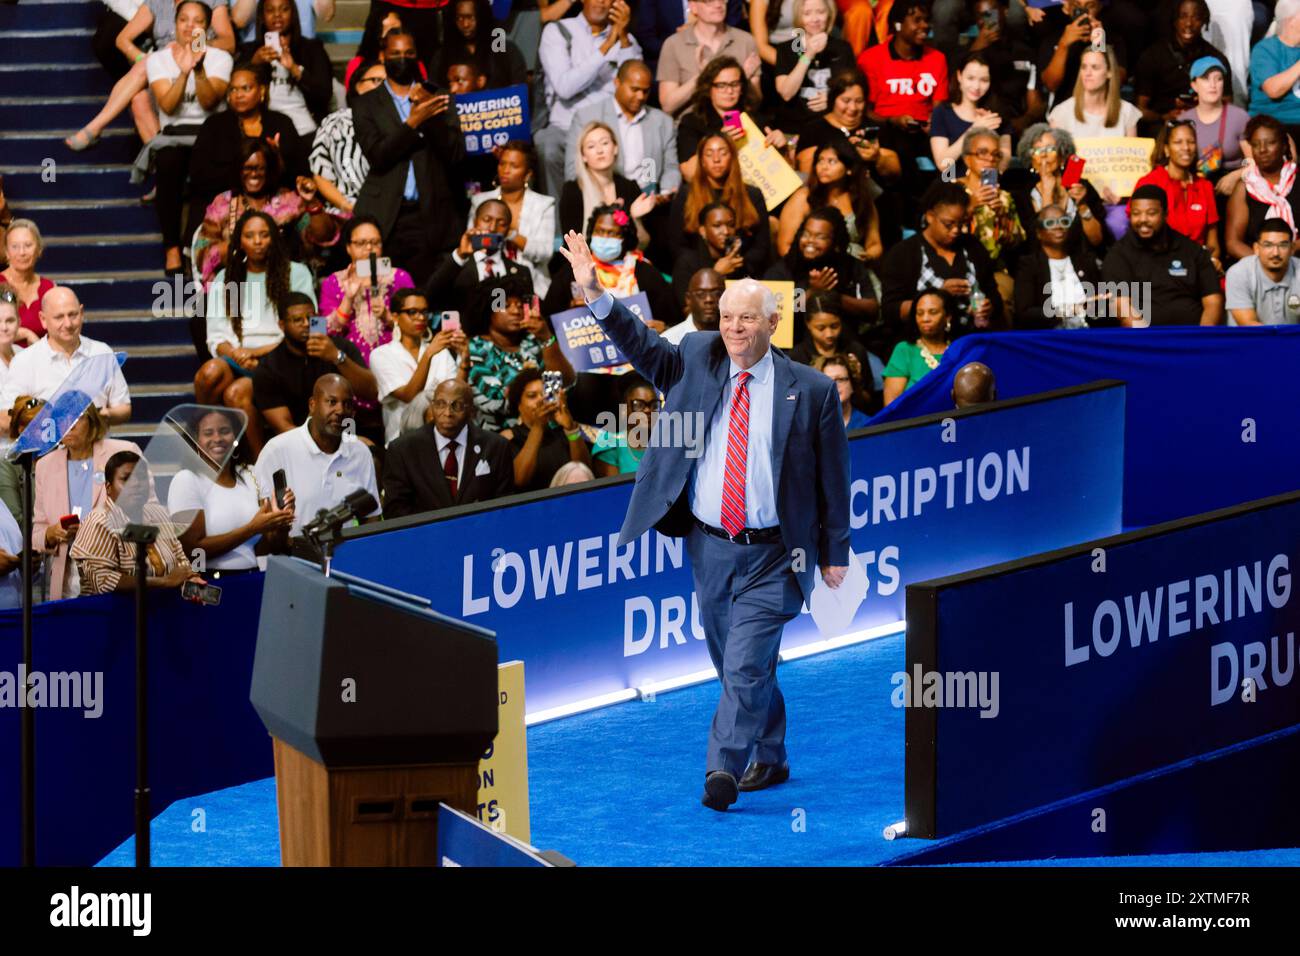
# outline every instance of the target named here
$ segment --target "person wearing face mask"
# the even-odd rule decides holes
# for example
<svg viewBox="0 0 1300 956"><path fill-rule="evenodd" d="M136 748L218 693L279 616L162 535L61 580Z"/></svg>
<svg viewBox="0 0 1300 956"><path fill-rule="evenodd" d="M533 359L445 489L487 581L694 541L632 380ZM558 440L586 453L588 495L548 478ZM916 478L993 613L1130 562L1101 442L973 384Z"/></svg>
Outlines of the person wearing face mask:
<svg viewBox="0 0 1300 956"><path fill-rule="evenodd" d="M1159 186L1148 184L1135 189L1129 203L1130 230L1107 254L1102 271L1104 283L1120 283L1116 299L1116 312L1124 327L1147 327L1153 325L1217 325L1223 322L1224 298L1217 269L1205 249L1169 227L1166 220L1167 195Z"/></svg>
<svg viewBox="0 0 1300 956"><path fill-rule="evenodd" d="M380 223L385 247L393 261L407 269L418 286L428 280L440 255L457 247L457 221L464 216L468 206L462 191L452 189L452 173L464 157L464 144L455 110L448 95L431 93L417 82L419 55L410 32L391 30L384 39L385 83L358 98L353 108L355 135L370 166L353 211L371 215Z"/></svg>

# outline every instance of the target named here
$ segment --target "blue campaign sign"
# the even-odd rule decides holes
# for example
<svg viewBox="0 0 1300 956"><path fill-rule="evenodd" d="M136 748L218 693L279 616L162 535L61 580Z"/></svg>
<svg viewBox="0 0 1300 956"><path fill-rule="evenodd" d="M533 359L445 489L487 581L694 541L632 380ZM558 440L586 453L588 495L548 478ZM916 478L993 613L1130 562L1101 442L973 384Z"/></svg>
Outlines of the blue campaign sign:
<svg viewBox="0 0 1300 956"><path fill-rule="evenodd" d="M559 345L576 372L592 372L617 368L628 364L626 359L614 343L606 335L598 322L585 305L551 315L551 320ZM645 323L652 318L648 298L644 292L619 299L621 303Z"/></svg>
<svg viewBox="0 0 1300 956"><path fill-rule="evenodd" d="M616 543L631 491L631 475L589 486L548 491L350 530L334 561L337 568L431 599L434 609L490 629L498 635L501 659L525 660L529 713L710 670L683 541L650 532L621 548ZM902 622L906 584L1115 533L1120 530L1124 399L1122 383L1104 382L865 430L851 438L853 549L869 580L869 590L849 629L855 631ZM783 647L790 649L824 639L806 612L786 626Z"/></svg>
<svg viewBox="0 0 1300 956"><path fill-rule="evenodd" d="M909 835L944 836L1035 808L1300 723L1300 682L1295 681L1295 633L1300 630L1300 603L1293 589L1300 522L1300 493L1293 493L908 588L907 679L895 688L908 706L906 796Z"/></svg>
<svg viewBox="0 0 1300 956"><path fill-rule="evenodd" d="M437 842L438 865L444 867L549 867L554 865L539 855L536 849L502 832L495 831L471 816L444 804L439 804Z"/></svg>
<svg viewBox="0 0 1300 956"><path fill-rule="evenodd" d="M488 153L512 139L531 140L528 90L525 85L519 84L503 88L456 95L454 100L465 144L466 153L472 155Z"/></svg>

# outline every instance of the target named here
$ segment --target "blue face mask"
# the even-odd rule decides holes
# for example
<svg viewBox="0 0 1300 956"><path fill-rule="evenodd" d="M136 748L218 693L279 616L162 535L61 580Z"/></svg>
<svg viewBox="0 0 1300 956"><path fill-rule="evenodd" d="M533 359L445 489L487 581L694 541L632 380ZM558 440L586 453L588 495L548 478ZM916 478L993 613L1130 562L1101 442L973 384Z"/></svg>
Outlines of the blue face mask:
<svg viewBox="0 0 1300 956"><path fill-rule="evenodd" d="M611 262L621 257L623 249L623 242L621 238L602 236L596 236L591 240L590 247L594 257L606 262Z"/></svg>

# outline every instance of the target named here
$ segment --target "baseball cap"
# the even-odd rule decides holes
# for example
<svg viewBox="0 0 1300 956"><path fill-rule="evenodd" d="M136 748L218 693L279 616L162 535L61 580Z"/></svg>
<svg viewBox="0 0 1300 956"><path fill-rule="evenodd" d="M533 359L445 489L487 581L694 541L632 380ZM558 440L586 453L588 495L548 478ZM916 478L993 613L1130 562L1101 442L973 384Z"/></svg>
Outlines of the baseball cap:
<svg viewBox="0 0 1300 956"><path fill-rule="evenodd" d="M1226 75L1226 69L1224 65L1217 57L1209 56L1203 56L1194 61L1189 70L1189 79L1195 79L1201 77L1215 68Z"/></svg>

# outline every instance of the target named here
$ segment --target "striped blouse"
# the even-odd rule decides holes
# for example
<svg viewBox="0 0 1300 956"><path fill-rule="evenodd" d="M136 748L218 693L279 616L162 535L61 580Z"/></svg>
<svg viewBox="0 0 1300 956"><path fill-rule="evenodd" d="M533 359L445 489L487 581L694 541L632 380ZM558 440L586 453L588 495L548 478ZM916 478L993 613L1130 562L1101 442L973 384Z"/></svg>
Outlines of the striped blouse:
<svg viewBox="0 0 1300 956"><path fill-rule="evenodd" d="M136 545L123 541L120 532L111 529L125 527L129 520L123 510L106 497L101 507L95 509L83 523L74 540L71 556L77 563L83 594L103 594L115 591L122 575L135 576ZM155 543L149 546L148 577L164 577L180 567L189 568L189 562L174 529L172 517L155 501L146 504L144 511L145 522L160 529Z"/></svg>
<svg viewBox="0 0 1300 956"><path fill-rule="evenodd" d="M343 108L330 114L323 119L315 134L309 160L310 172L335 184L338 189L351 203L355 203L369 170L369 165L355 139L351 108ZM330 213L337 214L341 211L330 204L327 208Z"/></svg>

